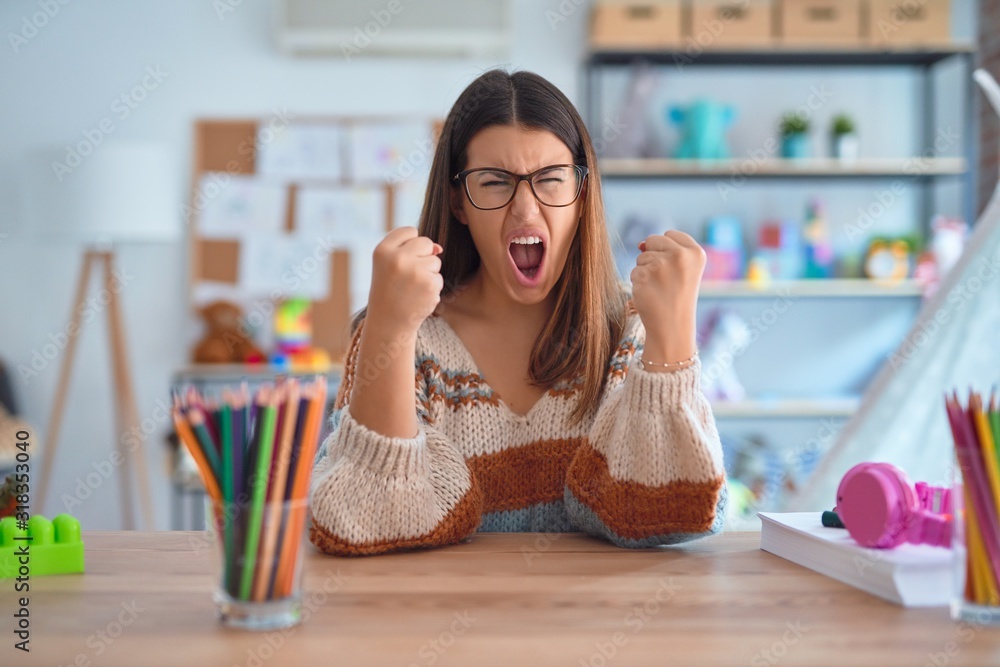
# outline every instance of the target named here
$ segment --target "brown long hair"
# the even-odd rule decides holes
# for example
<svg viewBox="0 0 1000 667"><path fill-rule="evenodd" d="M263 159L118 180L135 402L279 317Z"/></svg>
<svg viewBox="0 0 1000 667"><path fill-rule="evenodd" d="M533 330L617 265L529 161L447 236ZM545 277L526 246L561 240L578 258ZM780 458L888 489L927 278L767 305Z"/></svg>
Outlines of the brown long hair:
<svg viewBox="0 0 1000 667"><path fill-rule="evenodd" d="M543 77L529 71L506 72L495 68L481 75L462 92L446 118L436 148L419 225L419 234L431 238L443 247L441 273L444 280L443 301L477 272L481 261L468 228L455 218L449 206L453 175L467 167L467 145L480 130L498 125L550 131L570 149L575 163L589 168L588 182L583 199L581 220L562 275L554 287L556 298L555 310L536 340L530 357L529 378L534 385L549 388L561 381L575 382L579 376L584 379L570 420L579 425L596 406L605 387L609 361L625 328L627 295L618 280L607 232L598 167L594 148L582 118L564 94Z"/></svg>

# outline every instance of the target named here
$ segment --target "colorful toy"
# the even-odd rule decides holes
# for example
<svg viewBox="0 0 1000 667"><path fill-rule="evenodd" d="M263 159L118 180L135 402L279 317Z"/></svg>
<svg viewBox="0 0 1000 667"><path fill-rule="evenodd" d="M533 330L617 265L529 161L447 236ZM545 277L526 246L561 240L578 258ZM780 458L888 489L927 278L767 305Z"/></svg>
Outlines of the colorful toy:
<svg viewBox="0 0 1000 667"><path fill-rule="evenodd" d="M245 328L242 318L242 311L237 305L227 301L214 301L199 310L205 322L206 334L196 346L193 355L194 363L261 363L264 359L264 354L253 342Z"/></svg>
<svg viewBox="0 0 1000 667"><path fill-rule="evenodd" d="M766 222L759 228L758 251L756 256L761 258L768 263L768 273L772 278L782 280L791 280L799 278L802 274L802 263L803 253L800 227L797 222L790 220L785 220L774 222Z"/></svg>
<svg viewBox="0 0 1000 667"><path fill-rule="evenodd" d="M871 241L868 248L864 264L865 275L874 280L894 282L905 279L909 274L912 255L912 242L904 238L890 238L878 237Z"/></svg>
<svg viewBox="0 0 1000 667"><path fill-rule="evenodd" d="M51 521L40 515L31 516L27 522L27 530L18 528L18 520L13 517L6 517L0 520L0 578L11 578L23 575L22 566L27 567L27 576L31 577L55 574L84 572L84 549L79 521L69 514L60 514Z"/></svg>
<svg viewBox="0 0 1000 667"><path fill-rule="evenodd" d="M730 216L720 216L709 219L707 226L706 241L704 248L707 259L706 267L703 276L704 280L735 280L740 278L744 273L745 255L741 222L738 218Z"/></svg>
<svg viewBox="0 0 1000 667"><path fill-rule="evenodd" d="M686 108L679 106L672 106L668 112L669 119L681 128L681 142L674 156L679 159L696 159L703 160L724 159L730 156L725 134L729 126L734 122L736 115L734 107L714 102L704 98L695 101Z"/></svg>
<svg viewBox="0 0 1000 667"><path fill-rule="evenodd" d="M320 372L328 370L330 366L330 357L324 350L311 346L312 328L310 313L311 304L309 300L301 297L294 297L286 300L279 305L275 313L274 327L275 349L271 357L271 363L280 367L287 367L293 371L313 371Z"/></svg>
<svg viewBox="0 0 1000 667"><path fill-rule="evenodd" d="M772 278L770 272L769 262L763 256L755 255L749 262L746 278L750 285L757 288L764 288L770 285Z"/></svg>
<svg viewBox="0 0 1000 667"><path fill-rule="evenodd" d="M829 278L833 276L835 259L832 246L829 239L822 202L815 198L808 204L804 232L804 278Z"/></svg>

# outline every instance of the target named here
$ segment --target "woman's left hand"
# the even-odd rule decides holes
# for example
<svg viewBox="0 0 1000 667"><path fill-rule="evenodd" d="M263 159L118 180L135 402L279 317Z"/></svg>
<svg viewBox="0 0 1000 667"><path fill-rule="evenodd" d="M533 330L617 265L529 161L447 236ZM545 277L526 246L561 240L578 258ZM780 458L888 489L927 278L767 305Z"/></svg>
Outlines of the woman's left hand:
<svg viewBox="0 0 1000 667"><path fill-rule="evenodd" d="M654 363L667 363L681 361L693 355L696 350L696 308L699 288L706 261L706 253L690 235L671 229L664 234L651 236L638 245L641 252L631 273L634 304L646 330L645 358Z"/></svg>

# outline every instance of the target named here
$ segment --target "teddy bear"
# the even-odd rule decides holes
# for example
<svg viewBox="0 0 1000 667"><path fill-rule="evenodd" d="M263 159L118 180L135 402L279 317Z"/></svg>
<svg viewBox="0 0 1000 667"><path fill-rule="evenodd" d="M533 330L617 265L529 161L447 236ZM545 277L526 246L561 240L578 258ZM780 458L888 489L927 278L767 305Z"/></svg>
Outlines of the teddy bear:
<svg viewBox="0 0 1000 667"><path fill-rule="evenodd" d="M236 305L227 301L215 301L199 309L199 313L205 321L206 334L196 346L193 353L194 363L259 363L265 360L264 354L252 341L242 322L242 310Z"/></svg>

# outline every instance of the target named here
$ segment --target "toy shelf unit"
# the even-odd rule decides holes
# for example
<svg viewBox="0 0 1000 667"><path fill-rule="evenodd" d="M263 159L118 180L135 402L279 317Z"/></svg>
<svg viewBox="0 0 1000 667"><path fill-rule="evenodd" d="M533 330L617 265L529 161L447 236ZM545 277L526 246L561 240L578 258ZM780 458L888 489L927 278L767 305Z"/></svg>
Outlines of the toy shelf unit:
<svg viewBox="0 0 1000 667"><path fill-rule="evenodd" d="M933 182L945 179L960 179L964 190L962 214L967 221L975 220L973 166L976 158L972 101L976 49L972 44L956 43L932 48L898 48L890 50L866 47L847 49L819 48L815 50L749 48L703 51L695 55L683 49L645 50L599 50L591 52L584 63L584 114L594 135L599 137L604 124L617 116L606 104L603 84L606 74L639 66L648 68L667 78L688 68L721 71L772 70L774 77L789 69L800 70L805 68L867 70L909 69L919 74L919 92L913 108L921 110L918 126L918 146L915 154L889 157L864 157L848 161L826 158L769 159L757 161L748 169L745 156L705 160L662 157L601 157L601 174L603 179L714 179L730 176L736 170L747 179L837 179L867 181L874 179L911 179L923 185L920 220L928 220L935 209ZM940 130L935 119L938 71L957 65L962 82L963 117L962 156L945 156L934 146Z"/></svg>
<svg viewBox="0 0 1000 667"><path fill-rule="evenodd" d="M582 67L584 115L598 151L609 229L623 248L631 248L647 234L675 227L704 242L704 223L719 218L735 219L730 235L748 238L769 231L745 224L748 219L785 221L815 199L832 202L836 215L816 217L842 240L851 224L865 229L865 243L884 230L864 225L854 202L905 183L907 201L895 208L892 233L913 238L912 250L926 243L935 214L975 221L973 73L976 51L972 45L959 43L920 47L785 48L780 46L705 49L695 54L681 47L593 50ZM854 242L852 263L841 262L823 274L781 272L760 280L747 271L749 256L742 256L741 279L705 279L700 290L699 329L704 387L719 423L730 477L753 490L752 510L779 509L785 493L815 468L841 427L856 412L865 389L882 365L889 363L917 315L927 282L914 276L910 257L886 280L861 277L870 267ZM777 120L800 87L804 94L819 81L834 81L845 94L816 116L833 113L842 101L855 116L863 109L871 136L889 127L892 138L873 137L882 154L843 157L784 157L782 149L751 159L743 148L778 141ZM741 149L713 158L680 157L684 137L635 130L637 126L670 127L669 105L711 97L746 106L748 119L726 131L743 132ZM943 117L958 138L943 150L938 144ZM867 93L888 81L892 94L866 99ZM627 281L629 257L619 259L619 272ZM727 196L720 194L736 173L740 179ZM760 525L743 514L741 527ZM806 240L809 231L798 231L795 239ZM647 216L640 226L628 218Z"/></svg>

